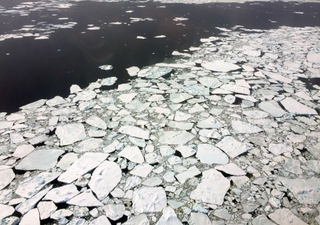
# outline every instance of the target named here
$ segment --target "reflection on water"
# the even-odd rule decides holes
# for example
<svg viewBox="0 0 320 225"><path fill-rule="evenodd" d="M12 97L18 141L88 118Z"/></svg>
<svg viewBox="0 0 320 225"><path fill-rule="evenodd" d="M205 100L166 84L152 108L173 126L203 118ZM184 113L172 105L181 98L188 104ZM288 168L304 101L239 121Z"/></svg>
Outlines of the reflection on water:
<svg viewBox="0 0 320 225"><path fill-rule="evenodd" d="M20 1L3 2L0 14L0 86L0 111L12 112L17 110L19 106L41 98L51 98L58 94L65 97L69 94L70 85L76 83L83 87L99 78L117 75L119 83L124 82L129 78L125 69L131 66L141 67L159 62L169 57L174 50L183 51L190 47L199 45L200 38L216 35L221 31L215 27L230 28L241 25L246 28L265 29L276 28L283 25L292 26L320 26L319 14L320 4L268 3L223 4L188 5L183 4L137 3L128 2L120 3L82 2L61 3L51 2L22 3ZM113 70L102 70L98 68L102 65L113 65Z"/></svg>

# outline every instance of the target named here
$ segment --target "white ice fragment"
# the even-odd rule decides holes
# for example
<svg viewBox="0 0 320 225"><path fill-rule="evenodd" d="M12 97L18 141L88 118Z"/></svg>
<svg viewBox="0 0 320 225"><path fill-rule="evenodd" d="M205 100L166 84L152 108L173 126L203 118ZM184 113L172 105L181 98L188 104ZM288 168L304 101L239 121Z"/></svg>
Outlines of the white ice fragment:
<svg viewBox="0 0 320 225"><path fill-rule="evenodd" d="M118 220L124 215L125 211L125 206L122 204L109 204L103 207L103 208L107 217L114 221Z"/></svg>
<svg viewBox="0 0 320 225"><path fill-rule="evenodd" d="M254 133L258 133L264 130L262 130L262 129L257 126L253 125L252 124L241 121L235 120L233 120L231 121L232 127L236 133L241 134L246 133L250 134Z"/></svg>
<svg viewBox="0 0 320 225"><path fill-rule="evenodd" d="M129 220L122 224L125 225L149 225L149 221L146 215L145 214L141 214L137 216L131 216Z"/></svg>
<svg viewBox="0 0 320 225"><path fill-rule="evenodd" d="M242 169L235 164L233 163L229 163L229 164L217 166L215 168L216 170L223 171L223 172L231 175L242 176L246 175L246 172L242 170Z"/></svg>
<svg viewBox="0 0 320 225"><path fill-rule="evenodd" d="M186 143L194 138L194 135L188 132L184 131L165 131L159 133L159 142L165 144L174 144L181 145L186 144Z"/></svg>
<svg viewBox="0 0 320 225"><path fill-rule="evenodd" d="M193 166L191 167L187 170L176 175L176 177L181 184L185 183L185 181L198 175L202 173L201 172L196 166Z"/></svg>
<svg viewBox="0 0 320 225"><path fill-rule="evenodd" d="M142 187L134 191L133 196L133 208L135 212L140 213L144 213L161 212L167 204L167 200L165 190L161 187Z"/></svg>
<svg viewBox="0 0 320 225"><path fill-rule="evenodd" d="M281 101L281 103L286 109L287 110L291 113L293 113L301 115L318 115L317 111L302 104L290 97L287 97L287 98Z"/></svg>
<svg viewBox="0 0 320 225"><path fill-rule="evenodd" d="M283 116L286 112L280 107L278 103L272 100L273 101L268 101L262 102L259 104L259 108L265 111L274 117L279 117Z"/></svg>
<svg viewBox="0 0 320 225"><path fill-rule="evenodd" d="M56 211L57 210L57 206L51 201L42 201L38 203L37 207L39 212L40 218L42 220L48 219L52 213Z"/></svg>
<svg viewBox="0 0 320 225"><path fill-rule="evenodd" d="M69 145L81 140L85 139L86 137L84 126L80 123L75 123L73 124L68 124L56 127L56 132L55 132L58 137L60 140L60 145L62 146Z"/></svg>
<svg viewBox="0 0 320 225"><path fill-rule="evenodd" d="M22 225L40 225L40 220L38 208L37 210L36 208L31 210L23 216L19 224Z"/></svg>
<svg viewBox="0 0 320 225"><path fill-rule="evenodd" d="M40 36L33 39L36 40L46 40L50 38L47 36Z"/></svg>
<svg viewBox="0 0 320 225"><path fill-rule="evenodd" d="M63 203L68 201L79 193L79 192L74 184L68 184L70 185L66 185L56 188L55 188L49 191L43 199L44 200L50 200L56 203Z"/></svg>
<svg viewBox="0 0 320 225"><path fill-rule="evenodd" d="M100 27L96 26L92 26L94 27L88 27L87 30L100 30ZM99 68L101 69L100 66Z"/></svg>
<svg viewBox="0 0 320 225"><path fill-rule="evenodd" d="M49 149L47 150L40 150L34 151L32 152L19 162L15 167L18 170L47 170L52 168L56 165L58 157L64 153L64 151L63 150Z"/></svg>
<svg viewBox="0 0 320 225"><path fill-rule="evenodd" d="M116 77L109 77L101 80L101 85L104 86L110 86L114 85L118 78Z"/></svg>
<svg viewBox="0 0 320 225"><path fill-rule="evenodd" d="M153 37L157 39L163 38L167 37L165 36L167 35L158 35L156 36Z"/></svg>
<svg viewBox="0 0 320 225"><path fill-rule="evenodd" d="M292 146L286 143L280 143L278 144L274 143L270 143L269 146L268 150L274 154L275 155L279 155L286 152L291 152L293 151Z"/></svg>
<svg viewBox="0 0 320 225"><path fill-rule="evenodd" d="M313 52L309 52L307 56L307 60L312 63L320 64L320 54L318 53Z"/></svg>
<svg viewBox="0 0 320 225"><path fill-rule="evenodd" d="M209 70L219 72L228 72L238 70L242 68L234 64L220 60L217 61L210 62L204 63L202 65L203 67Z"/></svg>
<svg viewBox="0 0 320 225"><path fill-rule="evenodd" d="M103 204L99 201L98 201L94 195L93 195L91 190L87 190L74 197L67 202L67 204L80 206L87 207L94 207L103 206Z"/></svg>
<svg viewBox="0 0 320 225"><path fill-rule="evenodd" d="M61 173L59 172L43 172L35 176L30 177L20 182L15 192L17 194L23 197L28 198L32 197L33 196L41 190L44 186L57 178Z"/></svg>
<svg viewBox="0 0 320 225"><path fill-rule="evenodd" d="M189 20L189 18L181 17L176 17L172 20L175 21L185 21Z"/></svg>
<svg viewBox="0 0 320 225"><path fill-rule="evenodd" d="M307 223L303 222L300 218L293 214L289 209L285 208L280 208L282 209L278 209L274 212L268 215L269 218L278 224L285 225L307 225Z"/></svg>
<svg viewBox="0 0 320 225"><path fill-rule="evenodd" d="M209 165L214 164L226 164L230 161L229 160L228 156L219 149L214 146L210 144L199 144L198 146L198 150L196 156L202 163L209 164Z"/></svg>
<svg viewBox="0 0 320 225"><path fill-rule="evenodd" d="M178 218L174 210L169 206L167 206L163 211L163 213L159 220L156 224L157 225L183 225Z"/></svg>
<svg viewBox="0 0 320 225"><path fill-rule="evenodd" d="M138 94L139 93L129 93L127 94L123 94L119 96L118 95L118 99L119 99L124 103L128 103L132 101Z"/></svg>
<svg viewBox="0 0 320 225"><path fill-rule="evenodd" d="M129 135L130 136L139 138L148 140L149 138L150 132L148 130L144 130L138 127L132 126L123 126L119 128L118 132Z"/></svg>
<svg viewBox="0 0 320 225"><path fill-rule="evenodd" d="M140 164L138 165L134 168L134 169L130 171L130 174L137 176L143 177L147 177L149 173L153 170L153 166L152 166L148 164Z"/></svg>
<svg viewBox="0 0 320 225"><path fill-rule="evenodd" d="M140 150L137 146L127 146L117 155L123 157L124 157L128 159L133 162L138 163L142 163L144 162L144 158Z"/></svg>
<svg viewBox="0 0 320 225"><path fill-rule="evenodd" d="M103 200L117 185L120 181L122 176L122 172L118 164L114 162L106 161L102 163L94 170L91 179L88 185L91 189L96 195L99 200Z"/></svg>
<svg viewBox="0 0 320 225"><path fill-rule="evenodd" d="M320 201L320 194L319 189L320 185L320 181L318 178L314 177L307 179L299 179L301 178L293 179L283 177L279 177L279 181L292 192L294 197L302 204L318 204Z"/></svg>
<svg viewBox="0 0 320 225"><path fill-rule="evenodd" d="M102 119L95 115L93 115L89 117L85 122L90 125L94 127L99 128L103 130L105 130L107 127L106 123Z"/></svg>
<svg viewBox="0 0 320 225"><path fill-rule="evenodd" d="M210 169L208 170L203 172L203 176L201 182L194 191L191 192L190 197L192 199L202 202L211 204L222 205L224 201L224 197L227 191L229 190L230 186L230 181L224 177L221 173L214 169Z"/></svg>
<svg viewBox="0 0 320 225"><path fill-rule="evenodd" d="M196 152L196 150L188 146L185 146L181 145L177 147L176 150L177 151L179 151L184 158L185 158L189 157L195 154Z"/></svg>
<svg viewBox="0 0 320 225"><path fill-rule="evenodd" d="M170 100L174 103L180 103L185 101L191 98L193 98L193 96L186 93L174 93L170 95Z"/></svg>
<svg viewBox="0 0 320 225"><path fill-rule="evenodd" d="M11 181L15 178L15 174L12 169L7 169L3 170L0 170L0 178L1 176L0 183L0 190L1 190L11 183Z"/></svg>
<svg viewBox="0 0 320 225"><path fill-rule="evenodd" d="M168 67L159 67L153 66L155 67L150 67L143 69L138 72L138 77L142 77L150 79L156 79L166 75L172 72L172 68Z"/></svg>
<svg viewBox="0 0 320 225"><path fill-rule="evenodd" d="M236 140L236 139L230 136L225 136L220 142L216 144L216 148L217 147L221 149L232 158L234 158L243 153L249 150L249 147L245 144Z"/></svg>
<svg viewBox="0 0 320 225"><path fill-rule="evenodd" d="M108 70L106 71L111 70L113 69L113 66L111 65L102 65L98 67L102 70ZM89 29L89 28L88 27L88 29Z"/></svg>
<svg viewBox="0 0 320 225"><path fill-rule="evenodd" d="M58 179L59 182L70 183L77 179L79 177L98 166L98 165L106 159L109 155L104 153L85 153L82 157L77 160L62 174L60 176Z"/></svg>
<svg viewBox="0 0 320 225"><path fill-rule="evenodd" d="M224 125L216 119L214 117L210 116L207 119L198 121L197 125L196 126L200 128L212 128L216 129L224 127Z"/></svg>
<svg viewBox="0 0 320 225"><path fill-rule="evenodd" d="M130 67L126 69L130 77L131 76L137 76L139 71L141 70L137 67L135 66L131 66L133 67Z"/></svg>

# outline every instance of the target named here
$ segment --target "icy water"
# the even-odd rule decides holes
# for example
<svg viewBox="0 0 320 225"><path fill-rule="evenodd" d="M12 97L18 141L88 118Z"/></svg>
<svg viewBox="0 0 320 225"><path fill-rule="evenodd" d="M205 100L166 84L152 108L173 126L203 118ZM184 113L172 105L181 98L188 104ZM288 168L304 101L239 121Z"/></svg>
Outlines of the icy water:
<svg viewBox="0 0 320 225"><path fill-rule="evenodd" d="M198 46L200 38L218 35L220 30L215 27L230 28L239 25L252 29L270 29L282 26L320 26L320 4L310 3L301 4L293 3L261 3L227 4L223 3L198 5L123 2L125 3L77 2L63 3L51 2L24 2L16 1L2 1L0 11L0 111L11 112L17 111L20 106L42 98L48 99L58 95L65 97L69 95L69 87L73 84L78 84L83 88L97 79L112 76L118 77L118 83L126 82L129 78L125 69L131 66L141 67L160 62L170 57L173 50L183 51L192 46ZM113 70L109 71L99 70L100 65L113 65ZM154 38L159 35L164 35L164 38ZM137 39L138 35L146 39Z"/></svg>

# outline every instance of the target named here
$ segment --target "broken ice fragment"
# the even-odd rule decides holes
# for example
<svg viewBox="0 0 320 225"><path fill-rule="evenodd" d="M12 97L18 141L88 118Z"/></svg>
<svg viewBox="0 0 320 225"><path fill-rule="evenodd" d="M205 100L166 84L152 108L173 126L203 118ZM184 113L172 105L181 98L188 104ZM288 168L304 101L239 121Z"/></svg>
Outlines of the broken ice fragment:
<svg viewBox="0 0 320 225"><path fill-rule="evenodd" d="M113 68L113 66L111 65L102 65L98 67L102 70L112 70Z"/></svg>
<svg viewBox="0 0 320 225"><path fill-rule="evenodd" d="M176 177L179 181L181 184L185 183L186 180L196 176L202 173L201 172L196 166L195 166L190 167L188 170L187 170L183 172L176 175Z"/></svg>
<svg viewBox="0 0 320 225"><path fill-rule="evenodd" d="M196 156L202 163L209 164L209 165L214 164L226 164L230 161L229 160L228 156L219 149L212 145L208 144L199 144L198 146L198 150Z"/></svg>
<svg viewBox="0 0 320 225"><path fill-rule="evenodd" d="M52 172L54 173L48 172L43 172L35 176L31 177L28 178L19 183L19 184L15 192L17 194L23 197L28 198L32 197L33 196L38 192L47 184L56 179L61 173L59 172Z"/></svg>
<svg viewBox="0 0 320 225"><path fill-rule="evenodd" d="M287 110L291 113L293 113L301 115L318 115L318 113L313 109L306 106L302 104L290 97L287 97L287 98L281 101L281 103L286 109Z"/></svg>
<svg viewBox="0 0 320 225"><path fill-rule="evenodd" d="M88 185L91 189L96 195L99 200L103 200L116 186L120 181L122 176L122 172L118 164L114 162L106 161L105 161L96 168L93 173L90 181Z"/></svg>
<svg viewBox="0 0 320 225"><path fill-rule="evenodd" d="M134 169L130 171L130 174L142 177L147 177L150 172L151 172L153 168L154 167L148 164L140 164L138 165L134 168Z"/></svg>
<svg viewBox="0 0 320 225"><path fill-rule="evenodd" d="M74 197L68 201L67 200L67 204L80 206L87 207L92 207L103 206L103 204L99 201L96 198L92 193L91 190L86 190L85 192L81 193L78 195Z"/></svg>
<svg viewBox="0 0 320 225"><path fill-rule="evenodd" d="M137 146L131 146L133 147L127 146L117 155L123 157L124 157L128 159L132 162L138 163L142 163L144 162L144 158L140 150Z"/></svg>
<svg viewBox="0 0 320 225"><path fill-rule="evenodd" d="M149 221L146 215L145 214L141 214L137 216L131 216L129 220L122 224L125 225L149 225Z"/></svg>
<svg viewBox="0 0 320 225"><path fill-rule="evenodd" d="M204 63L202 65L203 67L209 70L219 72L228 72L238 70L242 68L234 64L220 60L217 61L210 62Z"/></svg>
<svg viewBox="0 0 320 225"><path fill-rule="evenodd" d="M148 130L144 130L138 127L132 126L121 126L118 131L121 133L126 134L130 136L139 138L148 140L150 135Z"/></svg>
<svg viewBox="0 0 320 225"><path fill-rule="evenodd" d="M235 131L235 132L239 134L246 133L250 134L254 133L258 133L262 131L262 129L257 126L253 125L252 124L241 121L236 120L232 120L231 123L232 123L232 127Z"/></svg>
<svg viewBox="0 0 320 225"><path fill-rule="evenodd" d="M11 181L15 178L15 174L12 169L7 169L3 170L0 170L0 178L1 176L0 183L0 190L1 190L11 183Z"/></svg>
<svg viewBox="0 0 320 225"><path fill-rule="evenodd" d="M159 220L156 224L157 225L183 225L178 218L174 210L169 206L167 206L163 211L163 213Z"/></svg>
<svg viewBox="0 0 320 225"><path fill-rule="evenodd" d="M19 224L22 225L29 225L31 224L36 225L40 225L40 222L39 213L38 209L34 208L36 209L32 209L27 213L23 216ZM29 222L33 221L32 222L32 223Z"/></svg>
<svg viewBox="0 0 320 225"><path fill-rule="evenodd" d="M1 219L3 219L13 214L15 210L14 209L12 206L4 205L5 204L0 204L0 221L4 221Z"/></svg>
<svg viewBox="0 0 320 225"><path fill-rule="evenodd" d="M286 208L281 208L283 209L278 209L274 212L268 215L268 217L278 224L285 225L307 225L307 223L303 222L300 218L293 214L290 210Z"/></svg>
<svg viewBox="0 0 320 225"><path fill-rule="evenodd" d="M56 188L55 188L49 191L43 199L44 200L50 200L56 203L63 203L68 201L79 193L79 192L74 184L71 184L63 186Z"/></svg>
<svg viewBox="0 0 320 225"><path fill-rule="evenodd" d="M46 99L43 99L36 101L20 107L20 109L25 110L33 110L39 108L45 104L47 100Z"/></svg>
<svg viewBox="0 0 320 225"><path fill-rule="evenodd" d="M165 190L161 187L142 187L134 191L133 196L133 208L135 212L140 213L144 213L161 212L167 204L167 200Z"/></svg>
<svg viewBox="0 0 320 225"><path fill-rule="evenodd" d="M174 103L180 103L185 101L191 98L193 98L193 96L186 93L174 93L170 95L170 100Z"/></svg>
<svg viewBox="0 0 320 225"><path fill-rule="evenodd" d="M194 135L188 132L184 131L166 131L159 133L159 142L165 144L174 144L181 145L186 144L186 143L194 138Z"/></svg>
<svg viewBox="0 0 320 225"><path fill-rule="evenodd" d="M59 126L57 127L55 132L58 137L60 140L60 145L63 146L72 144L85 138L86 138L85 130L83 125L79 123L74 123L76 124L70 124Z"/></svg>
<svg viewBox="0 0 320 225"><path fill-rule="evenodd" d="M278 103L272 100L273 101L268 101L262 102L259 104L259 108L265 111L274 117L279 117L283 116L286 112L280 107Z"/></svg>
<svg viewBox="0 0 320 225"><path fill-rule="evenodd" d="M307 56L307 59L309 62L319 64L320 62L320 54L318 53L313 52L309 52Z"/></svg>
<svg viewBox="0 0 320 225"><path fill-rule="evenodd" d="M103 86L110 86L114 85L118 78L116 77L107 77L109 78L102 79L101 84Z"/></svg>
<svg viewBox="0 0 320 225"><path fill-rule="evenodd" d="M199 80L198 81L205 86L213 89L220 87L222 84L217 78L209 77L201 77L197 79Z"/></svg>
<svg viewBox="0 0 320 225"><path fill-rule="evenodd" d="M93 115L89 117L85 122L90 125L94 127L95 127L105 130L107 127L106 123L100 118L98 116L94 115Z"/></svg>
<svg viewBox="0 0 320 225"><path fill-rule="evenodd" d="M70 183L72 182L82 175L93 169L106 159L109 155L104 153L85 153L82 157L77 160L62 174L60 176L58 179L59 182Z"/></svg>
<svg viewBox="0 0 320 225"><path fill-rule="evenodd" d="M167 67L161 68L163 67L148 67L148 68L140 70L138 73L138 77L142 77L150 79L156 79L166 75L172 72L172 68Z"/></svg>
<svg viewBox="0 0 320 225"><path fill-rule="evenodd" d="M211 204L222 205L224 201L224 197L227 191L229 190L230 186L230 181L224 177L221 173L214 169L210 169L208 170L203 172L203 176L201 182L194 191L191 192L190 197L191 199L198 200L198 201Z"/></svg>
<svg viewBox="0 0 320 225"><path fill-rule="evenodd" d="M208 118L204 120L198 121L197 126L197 127L202 128L215 128L213 129L223 128L221 127L225 126L213 117L212 116L208 117Z"/></svg>
<svg viewBox="0 0 320 225"><path fill-rule="evenodd" d="M233 163L229 163L229 164L218 166L215 167L216 170L223 171L225 173L232 175L241 176L246 174L246 172L244 171L239 167L235 164Z"/></svg>
<svg viewBox="0 0 320 225"><path fill-rule="evenodd" d="M20 204L15 207L15 210L21 213L21 214L25 214L26 213L36 205L43 197L43 196L47 194L48 192L52 187L52 185L41 191L34 196L29 199L22 202Z"/></svg>
<svg viewBox="0 0 320 225"><path fill-rule="evenodd" d="M216 144L216 147L220 148L232 158L234 158L243 153L248 151L249 149L249 147L245 144L236 140L236 139L230 136L226 136L228 137L224 137L220 142Z"/></svg>
<svg viewBox="0 0 320 225"><path fill-rule="evenodd" d="M204 87L203 85L191 84L189 85L187 85L183 87L184 90L190 94L195 95L209 95L209 88Z"/></svg>
<svg viewBox="0 0 320 225"><path fill-rule="evenodd" d="M274 154L275 155L279 155L286 152L291 152L293 151L292 146L287 143L280 143L278 144L274 143L270 143L269 146L268 150Z"/></svg>
<svg viewBox="0 0 320 225"><path fill-rule="evenodd" d="M165 38L167 36L165 35L156 35L158 36L155 36L153 37L158 39L161 38Z"/></svg>
<svg viewBox="0 0 320 225"><path fill-rule="evenodd" d="M125 206L122 204L109 204L103 207L103 208L107 217L114 221L119 220L124 214L125 210Z"/></svg>
<svg viewBox="0 0 320 225"><path fill-rule="evenodd" d="M131 76L137 76L139 71L140 71L139 67L133 66L131 67L130 67L126 69L130 77Z"/></svg>
<svg viewBox="0 0 320 225"><path fill-rule="evenodd" d="M58 157L64 153L64 151L62 150L58 150L52 149L54 150L40 150L34 151L32 152L19 162L19 163L15 168L18 170L47 170L52 168L56 165Z"/></svg>
<svg viewBox="0 0 320 225"><path fill-rule="evenodd" d="M318 204L320 201L320 193L319 189L320 185L320 179L313 177L309 179L301 179L299 178L295 179L291 179L283 177L279 177L279 181L292 192L294 197L302 204Z"/></svg>

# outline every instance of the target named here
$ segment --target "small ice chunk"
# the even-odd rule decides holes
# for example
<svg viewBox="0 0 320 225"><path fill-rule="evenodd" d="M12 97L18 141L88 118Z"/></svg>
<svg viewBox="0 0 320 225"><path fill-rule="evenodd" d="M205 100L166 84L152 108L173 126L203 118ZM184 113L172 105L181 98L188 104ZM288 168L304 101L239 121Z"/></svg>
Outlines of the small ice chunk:
<svg viewBox="0 0 320 225"><path fill-rule="evenodd" d="M108 70L106 71L111 70L113 69L113 66L111 65L102 65L98 67L102 70Z"/></svg>
<svg viewBox="0 0 320 225"><path fill-rule="evenodd" d="M161 38L165 38L167 36L165 35L158 35L156 36L153 37L159 39Z"/></svg>

